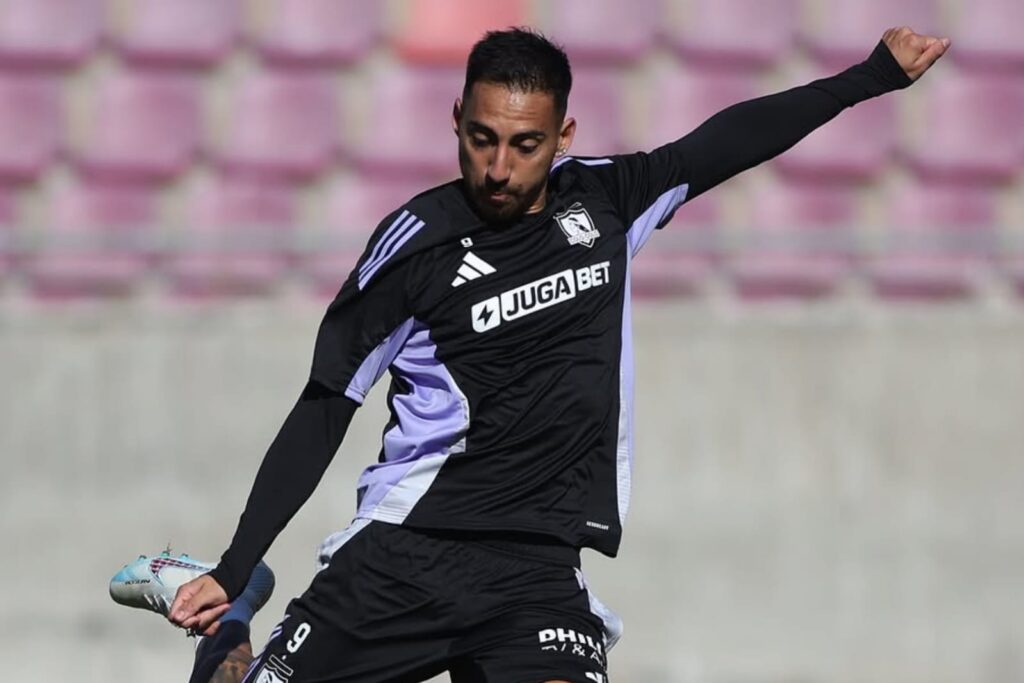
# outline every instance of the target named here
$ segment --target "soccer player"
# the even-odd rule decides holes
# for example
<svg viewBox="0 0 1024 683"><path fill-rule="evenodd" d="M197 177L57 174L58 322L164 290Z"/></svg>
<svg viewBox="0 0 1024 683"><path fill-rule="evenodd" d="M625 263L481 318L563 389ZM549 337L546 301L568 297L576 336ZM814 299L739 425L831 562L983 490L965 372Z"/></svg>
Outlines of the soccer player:
<svg viewBox="0 0 1024 683"><path fill-rule="evenodd" d="M682 204L746 169L778 155L850 106L911 84L945 53L950 40L922 36L905 27L888 29L867 60L832 77L724 109L688 135L649 152L587 159L567 156L578 122L565 116L571 83L570 65L563 51L531 30L488 32L469 55L464 89L452 112L462 178L417 195L384 219L320 324L308 383L263 460L232 541L216 567L181 586L168 613L173 624L211 635L199 650L192 681L246 680L263 683L420 681L448 670L456 682L606 682L606 654L621 632L621 622L590 592L579 566L582 547L615 556L630 496L632 374L629 261ZM389 410L379 462L367 468L359 479L355 521L321 545L320 566L308 590L292 602L261 655L252 660L245 617L224 620L271 542L313 491L344 437L354 412L383 373L390 372ZM242 598L244 614L261 598Z"/></svg>

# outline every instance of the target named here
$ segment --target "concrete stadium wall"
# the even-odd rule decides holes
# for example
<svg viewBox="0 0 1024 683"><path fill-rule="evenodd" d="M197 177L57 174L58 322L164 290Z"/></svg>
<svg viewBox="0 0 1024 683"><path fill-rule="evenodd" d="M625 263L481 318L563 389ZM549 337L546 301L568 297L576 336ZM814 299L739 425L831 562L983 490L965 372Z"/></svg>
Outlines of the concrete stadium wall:
<svg viewBox="0 0 1024 683"><path fill-rule="evenodd" d="M626 635L611 655L612 680L657 683L855 683L1007 682L1024 680L1024 457L1024 314L1012 311L946 308L926 311L835 305L809 309L735 309L708 302L699 305L641 306L637 313L637 430L633 504L621 554L614 562L588 553L584 566L600 597L626 619ZM106 581L125 561L171 546L211 560L226 546L263 452L304 382L320 307L277 303L198 311L169 310L143 305L82 312L6 309L0 317L0 510L3 516L0 571L0 647L6 681L184 681L192 658L187 640L152 614L131 613L108 600ZM311 577L315 544L345 525L354 510L354 477L377 454L385 391L376 389L322 485L268 554L279 589L253 625L259 643Z"/></svg>

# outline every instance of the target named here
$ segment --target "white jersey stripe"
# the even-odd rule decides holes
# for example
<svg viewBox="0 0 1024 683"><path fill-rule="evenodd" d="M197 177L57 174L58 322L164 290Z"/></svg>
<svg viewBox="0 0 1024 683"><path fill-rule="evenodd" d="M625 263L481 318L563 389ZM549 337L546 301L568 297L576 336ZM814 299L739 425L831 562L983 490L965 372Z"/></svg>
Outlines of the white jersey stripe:
<svg viewBox="0 0 1024 683"><path fill-rule="evenodd" d="M451 283L452 287L456 287L489 274L497 273L496 269L481 258L471 252L467 252L463 258L463 262L459 267L457 271L457 276Z"/></svg>
<svg viewBox="0 0 1024 683"><path fill-rule="evenodd" d="M471 266L484 275L496 273L496 269L472 252L467 252L464 257L464 263Z"/></svg>
<svg viewBox="0 0 1024 683"><path fill-rule="evenodd" d="M575 568L576 577L580 588L587 592L590 611L601 620L603 627L603 633L606 653L616 644L623 634L623 621L618 615L602 603L592 591L583 573L579 568Z"/></svg>
<svg viewBox="0 0 1024 683"><path fill-rule="evenodd" d="M607 158L587 159L574 157L570 156L566 156L556 161L552 166L550 170L552 172L565 163L571 161L575 161L586 166L599 166L608 165L614 163L613 159Z"/></svg>
<svg viewBox="0 0 1024 683"><path fill-rule="evenodd" d="M400 214L382 235L374 247L366 261L363 268L377 259L384 244L394 229L406 220L410 213L406 209ZM362 267L359 272L362 274Z"/></svg>
<svg viewBox="0 0 1024 683"><path fill-rule="evenodd" d="M631 305L631 262L627 257L624 286L619 377L619 401L618 434L616 449L617 491L617 503L620 527L624 528L631 497L632 460L633 442L633 367Z"/></svg>
<svg viewBox="0 0 1024 683"><path fill-rule="evenodd" d="M425 224L421 219L409 227L395 233L392 238L393 242L387 246L378 259L374 264L361 273L359 284L360 289L364 289L366 285L376 272L396 253L400 250L403 245L423 228ZM414 220L416 216L411 216Z"/></svg>
<svg viewBox="0 0 1024 683"><path fill-rule="evenodd" d="M457 272L458 274L467 280L473 280L482 277L482 273L474 269L467 264L463 263L459 268Z"/></svg>
<svg viewBox="0 0 1024 683"><path fill-rule="evenodd" d="M362 518L357 518L345 529L330 535L322 542L317 551L317 572L321 571L328 566L333 555L337 551L354 537L358 533L363 529L370 524L371 520Z"/></svg>
<svg viewBox="0 0 1024 683"><path fill-rule="evenodd" d="M394 224L382 237L374 249L374 255L364 263L360 270L360 276L364 277L366 273L388 257L388 252L392 247L396 240L400 239L406 230L418 220L416 216L404 211L407 216L401 223Z"/></svg>

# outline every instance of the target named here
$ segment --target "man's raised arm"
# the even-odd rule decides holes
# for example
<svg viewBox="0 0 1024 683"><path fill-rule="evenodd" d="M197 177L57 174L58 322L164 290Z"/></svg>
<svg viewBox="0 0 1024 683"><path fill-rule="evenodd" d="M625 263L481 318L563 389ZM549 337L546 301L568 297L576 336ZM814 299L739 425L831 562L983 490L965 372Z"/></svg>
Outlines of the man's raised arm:
<svg viewBox="0 0 1024 683"><path fill-rule="evenodd" d="M919 35L906 27L888 29L868 59L836 75L779 93L739 103L714 115L691 133L667 146L682 160L689 185L687 198L691 199L729 178L780 154L847 108L865 100L911 85L944 54L950 43L949 39Z"/></svg>

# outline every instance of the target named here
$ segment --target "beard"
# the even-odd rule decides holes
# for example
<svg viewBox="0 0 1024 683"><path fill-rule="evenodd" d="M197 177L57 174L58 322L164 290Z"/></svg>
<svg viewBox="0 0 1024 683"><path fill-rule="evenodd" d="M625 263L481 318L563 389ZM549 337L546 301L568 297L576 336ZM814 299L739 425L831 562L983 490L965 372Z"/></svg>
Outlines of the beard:
<svg viewBox="0 0 1024 683"><path fill-rule="evenodd" d="M495 190L485 185L469 188L468 193L474 208L480 217L488 223L495 224L511 224L521 219L535 203L537 198L544 189L543 185L531 189L525 192L513 191L508 188L501 188L496 190L507 196L502 200L496 202L492 197Z"/></svg>

